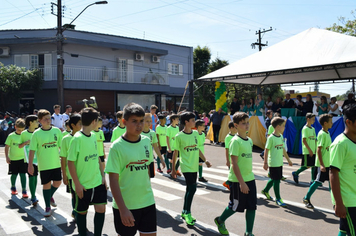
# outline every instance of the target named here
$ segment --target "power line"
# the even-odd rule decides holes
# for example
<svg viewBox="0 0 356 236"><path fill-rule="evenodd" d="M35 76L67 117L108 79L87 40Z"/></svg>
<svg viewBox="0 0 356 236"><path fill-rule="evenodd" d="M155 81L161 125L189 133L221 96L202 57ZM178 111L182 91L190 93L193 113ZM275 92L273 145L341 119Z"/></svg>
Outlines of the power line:
<svg viewBox="0 0 356 236"><path fill-rule="evenodd" d="M50 27L50 25L41 14L37 12L41 18L45 21L48 26ZM30 1L31 0L27 0L33 8L33 9L37 10L36 9ZM46 5L45 3L44 5Z"/></svg>
<svg viewBox="0 0 356 236"><path fill-rule="evenodd" d="M33 13L34 12L35 12L40 9L39 8L35 9L35 10L28 13L24 15L19 17L7 22L0 25L1 26L5 25L12 22L24 17Z"/></svg>

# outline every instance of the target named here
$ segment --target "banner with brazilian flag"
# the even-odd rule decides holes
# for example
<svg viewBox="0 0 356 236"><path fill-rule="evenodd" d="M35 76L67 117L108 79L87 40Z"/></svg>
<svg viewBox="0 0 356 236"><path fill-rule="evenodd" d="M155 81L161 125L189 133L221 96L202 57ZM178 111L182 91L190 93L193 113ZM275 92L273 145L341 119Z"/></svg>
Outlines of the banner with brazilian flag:
<svg viewBox="0 0 356 236"><path fill-rule="evenodd" d="M215 82L215 98L216 104L215 102L216 107L216 111L218 111L219 108L222 108L223 111L227 113L227 100L226 95L227 95L225 83L223 82Z"/></svg>

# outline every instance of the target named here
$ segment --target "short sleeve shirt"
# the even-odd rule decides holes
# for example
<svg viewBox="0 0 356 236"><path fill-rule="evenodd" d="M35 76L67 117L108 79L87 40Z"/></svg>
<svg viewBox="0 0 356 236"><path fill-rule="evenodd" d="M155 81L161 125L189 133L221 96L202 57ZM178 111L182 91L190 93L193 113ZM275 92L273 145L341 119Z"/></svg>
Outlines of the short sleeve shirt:
<svg viewBox="0 0 356 236"><path fill-rule="evenodd" d="M54 113L51 117L51 124L56 127L60 129L63 129L64 127L64 121L65 121L63 116L62 114L58 114L58 115Z"/></svg>
<svg viewBox="0 0 356 236"><path fill-rule="evenodd" d="M99 156L104 156L104 148L103 143L105 139L104 134L102 130L99 130L97 131L94 130L90 132L93 134L94 134L97 140L97 147Z"/></svg>
<svg viewBox="0 0 356 236"><path fill-rule="evenodd" d="M21 133L21 143L23 143L29 140L31 140L31 139L33 132L28 132L30 131L26 130ZM29 162L29 145L27 145L23 147L24 151L25 158L26 162ZM37 157L36 152L34 155L33 164L36 165L37 165Z"/></svg>
<svg viewBox="0 0 356 236"><path fill-rule="evenodd" d="M31 138L30 145L30 150L35 151L37 155L38 169L39 171L55 169L61 167L59 155L59 151L61 138L62 135L61 130L55 127L52 127L48 130L44 130L41 128L37 129L33 134Z"/></svg>
<svg viewBox="0 0 356 236"><path fill-rule="evenodd" d="M322 130L320 130L317 137L317 147L321 147L321 151L323 162L325 167L329 167L330 165L330 153L329 151L331 143L332 143L331 138L329 132L326 132ZM315 166L320 167L320 163L318 153L316 153L316 157Z"/></svg>
<svg viewBox="0 0 356 236"><path fill-rule="evenodd" d="M198 145L200 150L204 155L204 149L205 137L206 137L204 132L203 131L200 135L198 131L193 131L198 133Z"/></svg>
<svg viewBox="0 0 356 236"><path fill-rule="evenodd" d="M356 186L355 182L356 178L356 143L350 139L343 133L338 136L331 145L330 150L330 166L339 170L339 175L341 194L343 202L346 207L356 207ZM334 204L334 199L332 199Z"/></svg>
<svg viewBox="0 0 356 236"><path fill-rule="evenodd" d="M71 132L71 131L64 130L62 133L62 138L68 134L72 133Z"/></svg>
<svg viewBox="0 0 356 236"><path fill-rule="evenodd" d="M121 128L120 126L117 126L113 131L112 133L111 142L114 142L116 140L126 132L126 127Z"/></svg>
<svg viewBox="0 0 356 236"><path fill-rule="evenodd" d="M232 139L235 135L230 134L227 134L226 138L225 136L225 149L229 149L229 146ZM229 160L231 161L230 153L228 154L229 156Z"/></svg>
<svg viewBox="0 0 356 236"><path fill-rule="evenodd" d="M139 140L135 142L128 141L122 136L111 145L105 170L106 173L114 173L119 175L119 184L122 196L126 206L129 210L140 209L151 205L155 203L154 197L148 173L149 164L152 162L150 153L152 152L151 143L150 139L141 135ZM113 208L118 209L117 204L113 198Z"/></svg>
<svg viewBox="0 0 356 236"><path fill-rule="evenodd" d="M167 137L169 138L169 142L171 150L174 151L175 149L175 137L179 132L179 128L178 126L174 127L171 124L167 129Z"/></svg>
<svg viewBox="0 0 356 236"><path fill-rule="evenodd" d="M183 173L190 172L198 172L199 162L199 155L198 136L198 132L184 133L186 132L180 131L176 136L176 150L178 150L180 154L180 164L181 170Z"/></svg>
<svg viewBox="0 0 356 236"><path fill-rule="evenodd" d="M274 128L271 124L268 129L268 130L267 134L270 135L274 132Z"/></svg>
<svg viewBox="0 0 356 236"><path fill-rule="evenodd" d="M73 137L73 135L69 134L68 134L62 138L60 153L60 157L64 157L67 158L68 156L68 154L70 143ZM66 173L68 178L71 179L70 173L69 172L68 165L66 165Z"/></svg>
<svg viewBox="0 0 356 236"><path fill-rule="evenodd" d="M17 134L16 132L12 132L7 138L5 142L5 144L9 146L10 147L9 156L10 160L15 161L24 159L25 156L22 148L19 148L19 144L21 144L22 143L21 138L21 134Z"/></svg>
<svg viewBox="0 0 356 236"><path fill-rule="evenodd" d="M91 132L90 136L85 135L82 131L78 131L73 137L70 143L67 160L74 162L74 163L79 181L85 189L92 189L102 184L102 178L99 163L99 156L97 150L97 141L95 136ZM75 188L74 184L72 188Z"/></svg>
<svg viewBox="0 0 356 236"><path fill-rule="evenodd" d="M253 144L252 139L248 138L246 139L240 138L242 137L236 135L230 142L229 151L231 157L233 155L238 157L237 160L237 164L239 167L242 177L245 182L255 180L254 175L252 171L252 150ZM232 168L231 167L228 176L228 180L232 182L238 182L238 180Z"/></svg>
<svg viewBox="0 0 356 236"><path fill-rule="evenodd" d="M153 148L153 144L157 143L158 141L157 142L157 137L155 131L154 131L150 129L148 132L142 132L141 135L146 137L150 139L152 148ZM153 161L154 156L153 158L153 152L151 152L151 158Z"/></svg>
<svg viewBox="0 0 356 236"><path fill-rule="evenodd" d="M313 127L309 127L305 125L302 130L302 139L306 138L306 142L312 151L314 155L316 151L316 135L315 130ZM309 152L305 145L302 142L303 155L308 155L309 153Z"/></svg>
<svg viewBox="0 0 356 236"><path fill-rule="evenodd" d="M156 128L156 134L158 135L159 145L162 147L166 147L167 145L166 136L167 138L167 126L163 126L159 125Z"/></svg>
<svg viewBox="0 0 356 236"><path fill-rule="evenodd" d="M284 142L283 135L277 136L273 134L267 138L267 142L266 143L265 148L269 150L268 155L268 166L271 167L278 167L283 166L283 151L285 143Z"/></svg>

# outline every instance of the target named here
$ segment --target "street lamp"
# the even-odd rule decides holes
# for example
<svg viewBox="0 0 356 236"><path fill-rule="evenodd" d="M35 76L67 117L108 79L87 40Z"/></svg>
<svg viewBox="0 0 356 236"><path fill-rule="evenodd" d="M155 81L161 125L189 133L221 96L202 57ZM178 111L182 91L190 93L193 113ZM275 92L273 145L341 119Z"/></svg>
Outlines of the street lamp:
<svg viewBox="0 0 356 236"><path fill-rule="evenodd" d="M57 0L57 33L56 37L57 43L57 87L58 103L63 109L64 105L64 101L63 74L63 34L62 34L66 29L66 27L62 28L62 7L61 0ZM104 4L108 4L108 2L106 1L97 1L85 7L72 21L69 25L71 25L87 8L93 5Z"/></svg>

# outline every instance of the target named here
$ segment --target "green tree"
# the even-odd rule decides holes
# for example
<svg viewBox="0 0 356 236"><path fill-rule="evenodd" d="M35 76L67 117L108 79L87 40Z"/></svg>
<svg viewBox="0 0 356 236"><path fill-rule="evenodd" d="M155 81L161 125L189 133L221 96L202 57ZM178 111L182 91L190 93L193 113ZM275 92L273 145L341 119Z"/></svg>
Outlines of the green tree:
<svg viewBox="0 0 356 236"><path fill-rule="evenodd" d="M193 55L194 67L194 79L197 79L207 74L208 73L208 69L210 62L211 56L211 52L209 48L205 46L206 47L200 48L202 47L198 46L194 49Z"/></svg>
<svg viewBox="0 0 356 236"><path fill-rule="evenodd" d="M337 95L336 97L337 101L343 101L347 99L348 98L348 94L351 93L353 93L352 88L351 86L351 88L344 93L345 94Z"/></svg>
<svg viewBox="0 0 356 236"><path fill-rule="evenodd" d="M351 11L351 13L354 19L347 19L344 17L339 17L338 19L338 23L334 23L331 27L327 27L326 29L332 31L348 35L352 36L356 36L356 18L355 11Z"/></svg>
<svg viewBox="0 0 356 236"><path fill-rule="evenodd" d="M43 77L38 69L28 70L23 67L19 67L15 65L11 65L5 66L0 62L0 110L7 110L8 101L12 99L19 99L21 96L21 91L28 90L32 90L37 91L41 88L43 81Z"/></svg>

